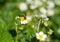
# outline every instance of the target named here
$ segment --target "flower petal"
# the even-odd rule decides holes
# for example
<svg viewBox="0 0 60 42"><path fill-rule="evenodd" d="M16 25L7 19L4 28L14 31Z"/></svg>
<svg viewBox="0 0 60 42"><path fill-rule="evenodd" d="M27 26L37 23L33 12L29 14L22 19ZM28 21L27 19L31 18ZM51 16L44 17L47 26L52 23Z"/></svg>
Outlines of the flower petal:
<svg viewBox="0 0 60 42"><path fill-rule="evenodd" d="M39 31L39 35L41 35L45 34L41 31L40 33Z"/></svg>
<svg viewBox="0 0 60 42"><path fill-rule="evenodd" d="M47 38L47 35L43 34L45 35L42 37Z"/></svg>

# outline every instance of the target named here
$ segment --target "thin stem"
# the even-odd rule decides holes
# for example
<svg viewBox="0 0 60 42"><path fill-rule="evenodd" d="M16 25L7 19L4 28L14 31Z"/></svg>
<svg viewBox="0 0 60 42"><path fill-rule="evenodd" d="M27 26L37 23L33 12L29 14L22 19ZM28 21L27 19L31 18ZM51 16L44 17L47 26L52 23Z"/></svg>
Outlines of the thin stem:
<svg viewBox="0 0 60 42"><path fill-rule="evenodd" d="M41 41L39 40L39 42L43 42Z"/></svg>
<svg viewBox="0 0 60 42"><path fill-rule="evenodd" d="M40 21L39 19L38 26L37 32L39 32L40 22Z"/></svg>
<svg viewBox="0 0 60 42"><path fill-rule="evenodd" d="M15 42L18 42L18 39L17 41L18 37L18 32L17 27L18 29L17 24L18 23L15 23L16 27L16 30L17 34L15 40Z"/></svg>

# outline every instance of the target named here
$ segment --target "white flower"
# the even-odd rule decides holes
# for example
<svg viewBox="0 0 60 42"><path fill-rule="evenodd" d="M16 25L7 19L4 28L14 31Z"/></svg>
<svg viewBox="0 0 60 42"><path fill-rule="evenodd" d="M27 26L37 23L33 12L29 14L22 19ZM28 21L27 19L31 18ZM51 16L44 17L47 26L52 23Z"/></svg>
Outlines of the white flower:
<svg viewBox="0 0 60 42"><path fill-rule="evenodd" d="M35 0L31 3L30 8L31 9L33 10L42 5L42 2L39 0Z"/></svg>
<svg viewBox="0 0 60 42"><path fill-rule="evenodd" d="M54 0L55 4L59 6L60 6L60 0Z"/></svg>
<svg viewBox="0 0 60 42"><path fill-rule="evenodd" d="M30 4L34 1L31 0L26 0L27 3Z"/></svg>
<svg viewBox="0 0 60 42"><path fill-rule="evenodd" d="M45 14L41 14L42 19L43 18L47 18L47 15Z"/></svg>
<svg viewBox="0 0 60 42"><path fill-rule="evenodd" d="M51 1L47 1L48 6L46 7L49 8L54 8L55 7L55 3Z"/></svg>
<svg viewBox="0 0 60 42"><path fill-rule="evenodd" d="M43 3L39 0L35 0L34 3L37 7L41 6L42 4Z"/></svg>
<svg viewBox="0 0 60 42"><path fill-rule="evenodd" d="M38 7L35 5L30 5L30 9L34 10L35 9Z"/></svg>
<svg viewBox="0 0 60 42"><path fill-rule="evenodd" d="M45 21L48 21L49 19L50 18L45 18Z"/></svg>
<svg viewBox="0 0 60 42"><path fill-rule="evenodd" d="M20 3L19 8L21 11L26 11L28 8L27 4L25 3Z"/></svg>
<svg viewBox="0 0 60 42"><path fill-rule="evenodd" d="M20 20L21 20L20 23L23 24L27 24L28 22L23 15L22 17L21 15Z"/></svg>
<svg viewBox="0 0 60 42"><path fill-rule="evenodd" d="M27 24L29 22L26 20L19 22L22 24Z"/></svg>
<svg viewBox="0 0 60 42"><path fill-rule="evenodd" d="M42 14L46 14L47 10L43 7L39 9Z"/></svg>
<svg viewBox="0 0 60 42"><path fill-rule="evenodd" d="M53 9L49 9L48 11L47 9L47 16L53 16L54 14L54 10Z"/></svg>
<svg viewBox="0 0 60 42"><path fill-rule="evenodd" d="M28 22L32 20L32 16L27 15L26 18L26 19Z"/></svg>
<svg viewBox="0 0 60 42"><path fill-rule="evenodd" d="M42 31L38 33L36 33L36 38L42 41L45 41L47 37L46 33L45 35Z"/></svg>
<svg viewBox="0 0 60 42"><path fill-rule="evenodd" d="M40 1L46 2L48 0L42 0Z"/></svg>

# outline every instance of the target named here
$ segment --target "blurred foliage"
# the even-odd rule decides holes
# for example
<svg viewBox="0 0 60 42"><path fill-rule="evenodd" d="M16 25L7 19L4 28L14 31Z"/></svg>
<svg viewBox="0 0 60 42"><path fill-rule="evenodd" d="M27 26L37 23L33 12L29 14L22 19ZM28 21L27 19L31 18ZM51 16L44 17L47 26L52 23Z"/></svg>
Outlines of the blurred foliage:
<svg viewBox="0 0 60 42"><path fill-rule="evenodd" d="M14 42L14 38L16 36L16 31L15 31L15 18L17 16L20 15L20 10L16 7L16 2L20 1L20 0L0 0L0 42ZM52 41L51 42L60 42L60 31L58 31L60 29L60 7L59 6L56 6L56 9L55 10L56 10L56 14L55 15L49 18L51 19L52 22L53 22L52 30L53 29L54 33L51 35L52 36ZM21 42L24 42L25 39L25 37L28 42L31 42L32 41L32 42L34 42L34 41L36 42L35 39L37 39L34 37L34 39L31 36L29 37L30 34L32 34L32 36L35 36L33 32L32 28L30 28L31 24L29 24L27 30L22 31L22 30L17 33L21 33L21 34L18 35L19 37L18 40L20 40L20 38L22 38L22 41ZM29 30L31 30L30 33ZM25 28L27 27L25 26ZM27 33L25 33L26 31ZM29 34L29 35L26 34ZM32 38L30 39L30 38ZM28 32L27 31L28 31ZM22 32L22 33L21 33ZM29 37L29 38L28 38ZM32 39L32 40L31 40ZM31 40L31 41L30 40Z"/></svg>

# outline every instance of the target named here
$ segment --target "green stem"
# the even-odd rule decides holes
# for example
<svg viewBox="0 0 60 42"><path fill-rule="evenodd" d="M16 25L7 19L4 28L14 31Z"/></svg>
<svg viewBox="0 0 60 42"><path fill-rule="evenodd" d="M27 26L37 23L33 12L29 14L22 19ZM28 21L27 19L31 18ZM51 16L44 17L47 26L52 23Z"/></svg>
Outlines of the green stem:
<svg viewBox="0 0 60 42"><path fill-rule="evenodd" d="M39 40L39 42L43 42L41 41Z"/></svg>
<svg viewBox="0 0 60 42"><path fill-rule="evenodd" d="M37 32L39 32L40 22L40 21L39 19L38 26Z"/></svg>
<svg viewBox="0 0 60 42"><path fill-rule="evenodd" d="M17 34L15 38L15 42L18 42L17 38L18 40L18 32L17 28L18 28L16 23L16 30Z"/></svg>

